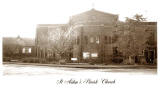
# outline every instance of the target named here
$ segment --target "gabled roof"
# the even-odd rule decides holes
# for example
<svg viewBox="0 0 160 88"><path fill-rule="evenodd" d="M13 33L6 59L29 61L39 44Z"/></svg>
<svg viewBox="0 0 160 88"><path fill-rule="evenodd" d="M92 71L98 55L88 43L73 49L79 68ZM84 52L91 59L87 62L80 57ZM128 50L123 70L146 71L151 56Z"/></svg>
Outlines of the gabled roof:
<svg viewBox="0 0 160 88"><path fill-rule="evenodd" d="M91 10L83 12L79 14L73 15L74 16L72 17L81 15L86 14L93 13L97 13L101 14L106 15L119 16L117 14L113 14L101 11L93 9L91 9Z"/></svg>
<svg viewBox="0 0 160 88"><path fill-rule="evenodd" d="M27 38L13 37L3 37L3 45L15 45L28 46L34 46L35 44L35 40L31 38Z"/></svg>
<svg viewBox="0 0 160 88"><path fill-rule="evenodd" d="M104 24L111 25L116 24L114 23L118 21L118 15L113 14L100 11L93 9L90 10L85 12L75 15L72 16L69 22L69 23L73 25L78 24Z"/></svg>

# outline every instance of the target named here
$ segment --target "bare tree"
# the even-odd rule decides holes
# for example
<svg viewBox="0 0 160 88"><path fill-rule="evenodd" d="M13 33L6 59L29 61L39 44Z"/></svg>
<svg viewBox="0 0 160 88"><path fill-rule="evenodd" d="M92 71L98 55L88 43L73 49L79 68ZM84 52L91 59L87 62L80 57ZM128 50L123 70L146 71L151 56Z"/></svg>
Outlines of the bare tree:
<svg viewBox="0 0 160 88"><path fill-rule="evenodd" d="M74 29L73 30L72 26L61 26L63 27L59 27L54 30L49 32L49 45L56 54L58 54L60 60L61 59L65 59L64 54L68 53L72 51L72 46L73 48L72 43L73 45L73 40L75 40L76 33Z"/></svg>

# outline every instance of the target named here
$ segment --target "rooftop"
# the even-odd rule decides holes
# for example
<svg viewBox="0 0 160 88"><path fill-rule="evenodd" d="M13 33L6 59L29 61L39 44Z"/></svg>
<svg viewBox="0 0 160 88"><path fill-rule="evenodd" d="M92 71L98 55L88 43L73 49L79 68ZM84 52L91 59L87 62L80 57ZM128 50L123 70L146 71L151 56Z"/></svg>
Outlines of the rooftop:
<svg viewBox="0 0 160 88"><path fill-rule="evenodd" d="M27 38L15 37L3 37L3 44L6 45L14 45L18 44L24 46L34 46L35 44L35 40L31 38Z"/></svg>

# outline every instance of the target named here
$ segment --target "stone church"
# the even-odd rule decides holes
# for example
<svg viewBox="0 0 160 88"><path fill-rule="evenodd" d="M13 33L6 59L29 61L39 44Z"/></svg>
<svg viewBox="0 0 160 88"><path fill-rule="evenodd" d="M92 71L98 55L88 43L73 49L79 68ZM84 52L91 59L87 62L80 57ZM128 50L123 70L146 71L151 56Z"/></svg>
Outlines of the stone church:
<svg viewBox="0 0 160 88"><path fill-rule="evenodd" d="M72 58L77 58L73 60L77 60L79 62L88 62L91 60L99 59L97 60L100 62L105 62L111 59L111 58L119 46L118 40L119 41L123 41L125 40L121 40L117 35L117 34L122 35L117 32L121 29L117 26L125 23L118 20L118 15L99 11L94 9L91 9L91 10L75 15L73 15L70 19L68 24L40 24L37 26L35 43L36 51L36 56L40 58L48 58L53 57L51 58L56 58L56 52L53 52L51 48L49 47L49 43L48 38L50 31L54 31L57 28L67 28L68 25L72 26L73 29L77 31L76 42L72 45L72 49L73 49L68 55L68 59L66 60L72 61L71 57ZM146 40L142 38L143 37L147 37L143 34L146 30L150 30L154 32L154 36L155 36L154 40L157 41L156 38L156 29L157 25L156 22L145 22L147 23L142 23L141 25L136 27L136 30L139 30L139 38L141 34L142 36L140 38L144 40L139 40L142 41ZM154 56L156 52L154 48ZM139 51L141 52L140 53L144 50L143 49ZM121 51L121 48L119 48L120 50L118 51ZM124 51L120 52L123 53L123 52Z"/></svg>

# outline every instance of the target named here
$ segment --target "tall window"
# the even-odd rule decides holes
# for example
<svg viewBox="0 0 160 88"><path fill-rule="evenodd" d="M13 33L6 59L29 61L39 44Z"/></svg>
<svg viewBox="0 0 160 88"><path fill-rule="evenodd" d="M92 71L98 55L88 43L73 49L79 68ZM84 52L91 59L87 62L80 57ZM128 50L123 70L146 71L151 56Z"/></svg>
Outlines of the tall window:
<svg viewBox="0 0 160 88"><path fill-rule="evenodd" d="M99 44L100 43L100 39L99 36L96 36L96 43Z"/></svg>
<svg viewBox="0 0 160 88"><path fill-rule="evenodd" d="M25 48L23 48L22 51L22 53L25 53Z"/></svg>
<svg viewBox="0 0 160 88"><path fill-rule="evenodd" d="M112 43L112 39L110 35L108 38L108 43L111 44Z"/></svg>
<svg viewBox="0 0 160 88"><path fill-rule="evenodd" d="M85 43L88 44L88 38L89 37L85 36L84 35Z"/></svg>
<svg viewBox="0 0 160 88"><path fill-rule="evenodd" d="M31 53L31 48L29 48L28 51L28 53Z"/></svg>
<svg viewBox="0 0 160 88"><path fill-rule="evenodd" d="M108 45L108 37L106 35L104 39L106 45L107 43Z"/></svg>
<svg viewBox="0 0 160 88"><path fill-rule="evenodd" d="M113 47L113 55L116 55L114 56L118 55L118 49L117 48L119 47Z"/></svg>
<svg viewBox="0 0 160 88"><path fill-rule="evenodd" d="M94 43L94 37L92 35L90 38L90 43Z"/></svg>
<svg viewBox="0 0 160 88"><path fill-rule="evenodd" d="M111 36L105 36L105 39L104 37L105 44L111 44L112 43L112 39Z"/></svg>

